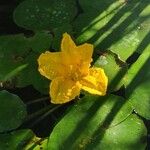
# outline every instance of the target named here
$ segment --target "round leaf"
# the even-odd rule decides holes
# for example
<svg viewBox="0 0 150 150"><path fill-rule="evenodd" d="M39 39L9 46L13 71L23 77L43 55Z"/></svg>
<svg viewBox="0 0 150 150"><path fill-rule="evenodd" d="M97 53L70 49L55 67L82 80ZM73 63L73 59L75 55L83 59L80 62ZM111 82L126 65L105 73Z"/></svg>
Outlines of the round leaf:
<svg viewBox="0 0 150 150"><path fill-rule="evenodd" d="M114 150L118 149L125 150L134 150L136 149L141 150L145 150L146 146L146 139L147 131L145 126L142 120L141 120L135 115L131 115L124 121L116 126L102 131L95 131L95 132L96 137L94 137L88 142L90 143L86 143L86 138L82 140L80 145L78 146L84 148L86 147L87 150L95 149L110 150ZM97 132L97 135L96 133Z"/></svg>
<svg viewBox="0 0 150 150"><path fill-rule="evenodd" d="M38 71L38 65L37 60L39 56L40 55L33 53L35 52L31 52L29 56L27 58L26 56L25 62L29 64L28 65L22 72L20 72L16 78L16 84L15 82L16 87L24 87L31 84L33 85L35 89L36 89L42 93L44 94L48 94L49 90L49 85L50 81L41 75L40 74Z"/></svg>
<svg viewBox="0 0 150 150"><path fill-rule="evenodd" d="M41 32L36 32L34 36L29 39L30 41L31 47L35 52L39 52L40 53L44 52L49 49L52 41L52 35L47 32L45 32L39 31Z"/></svg>
<svg viewBox="0 0 150 150"><path fill-rule="evenodd" d="M6 91L1 91L0 94L0 104L1 102L0 109L0 132L8 131L14 129L15 129L20 126L23 122L27 114L25 105L24 104L20 98L16 95L10 93Z"/></svg>
<svg viewBox="0 0 150 150"><path fill-rule="evenodd" d="M70 23L76 14L76 12L75 1L73 0L41 0L25 0L18 6L14 12L14 20L16 23L18 25L25 28L32 30L44 30L42 29L50 30L56 27L59 27L66 23Z"/></svg>
<svg viewBox="0 0 150 150"><path fill-rule="evenodd" d="M10 78L24 69L26 65L27 64L23 62L24 58L29 51L29 48L27 39L21 34L19 35L15 35L1 36L0 39L0 73L0 81L5 81L5 80Z"/></svg>
<svg viewBox="0 0 150 150"><path fill-rule="evenodd" d="M11 81L10 83L11 83L13 87L23 87L31 84L37 89L41 92L46 94L48 93L49 85L47 80L39 74L37 64L37 60L39 52L42 52L47 50L50 46L51 40L51 36L46 32L44 32L40 31L42 32L37 32L33 37L26 39L22 34L18 35L14 35L2 36L0 38L0 71L1 69L0 76L0 82L2 82L2 86L5 86L4 82Z"/></svg>
<svg viewBox="0 0 150 150"><path fill-rule="evenodd" d="M77 149L83 138L88 137L89 140L98 128L102 129L102 130L109 127L112 127L118 124L127 118L132 112L132 107L131 107L129 102L125 101L122 97L116 96L111 95L109 96L104 97L94 96L86 96L74 105L61 121L57 124L49 138L48 144L48 148L51 149L55 150L60 149L67 149L68 146L71 149ZM99 134L101 133L99 130Z"/></svg>
<svg viewBox="0 0 150 150"><path fill-rule="evenodd" d="M3 150L12 150L23 149L26 144L32 139L34 135L32 131L28 129L29 130L22 130L14 131L10 133L4 134L0 134L0 149Z"/></svg>

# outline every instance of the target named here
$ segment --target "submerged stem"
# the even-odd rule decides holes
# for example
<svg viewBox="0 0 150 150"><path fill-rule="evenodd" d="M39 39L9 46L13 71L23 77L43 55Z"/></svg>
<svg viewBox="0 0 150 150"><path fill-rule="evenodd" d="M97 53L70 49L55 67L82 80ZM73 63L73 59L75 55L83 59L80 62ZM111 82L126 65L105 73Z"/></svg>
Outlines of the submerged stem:
<svg viewBox="0 0 150 150"><path fill-rule="evenodd" d="M34 122L29 126L32 127L38 123L50 114L60 107L64 105L57 105L57 106L53 108L41 116Z"/></svg>
<svg viewBox="0 0 150 150"><path fill-rule="evenodd" d="M27 102L26 105L28 105L40 102L45 101L49 99L49 97L43 97L38 99L37 99Z"/></svg>
<svg viewBox="0 0 150 150"><path fill-rule="evenodd" d="M26 122L36 117L37 116L46 112L51 108L52 108L52 105L48 105L50 106L47 106L41 109L34 113L33 113L27 117Z"/></svg>

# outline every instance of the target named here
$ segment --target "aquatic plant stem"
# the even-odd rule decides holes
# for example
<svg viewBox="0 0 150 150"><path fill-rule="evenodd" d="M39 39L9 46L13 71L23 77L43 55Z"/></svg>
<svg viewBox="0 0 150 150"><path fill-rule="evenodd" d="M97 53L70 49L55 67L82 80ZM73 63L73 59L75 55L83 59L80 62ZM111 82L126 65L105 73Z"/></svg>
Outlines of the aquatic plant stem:
<svg viewBox="0 0 150 150"><path fill-rule="evenodd" d="M32 127L34 126L42 120L53 112L60 107L64 105L57 105L57 106L51 109L47 112L41 116L34 122L29 126Z"/></svg>
<svg viewBox="0 0 150 150"><path fill-rule="evenodd" d="M51 98L48 97L44 97L37 99L27 102L26 105L30 105L36 103L48 100L49 99Z"/></svg>

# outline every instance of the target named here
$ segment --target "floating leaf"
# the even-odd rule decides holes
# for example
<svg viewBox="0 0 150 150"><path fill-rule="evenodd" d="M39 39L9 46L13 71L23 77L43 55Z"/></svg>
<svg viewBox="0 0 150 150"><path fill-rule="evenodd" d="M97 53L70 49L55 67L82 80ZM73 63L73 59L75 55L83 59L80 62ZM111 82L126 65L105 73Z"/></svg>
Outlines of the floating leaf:
<svg viewBox="0 0 150 150"><path fill-rule="evenodd" d="M126 96L130 98L132 103L134 107L136 112L147 119L150 119L150 94L149 90L150 80L150 53L149 48L148 46L138 59L131 67L128 72L126 76L126 82L125 84L127 89L126 90Z"/></svg>
<svg viewBox="0 0 150 150"><path fill-rule="evenodd" d="M4 82L9 80L13 78L14 77L19 73L25 68L27 67L27 64L26 64L19 66L6 75L2 80L3 82L4 80Z"/></svg>
<svg viewBox="0 0 150 150"><path fill-rule="evenodd" d="M48 94L49 90L49 81L47 79L40 75L40 73L38 71L38 67L37 60L39 56L39 54L36 54L34 53L32 51L28 57L26 57L25 62L29 64L28 65L22 72L20 72L16 78L16 84L15 82L16 87L24 87L31 84L33 85L35 89L36 89L42 93L44 94Z"/></svg>
<svg viewBox="0 0 150 150"><path fill-rule="evenodd" d="M0 104L1 102L0 109L0 132L8 131L14 129L15 129L20 126L23 122L27 114L25 105L24 104L20 98L16 95L10 93L4 90L0 92Z"/></svg>
<svg viewBox="0 0 150 150"><path fill-rule="evenodd" d="M21 130L15 131L8 133L4 134L0 134L0 149L3 150L13 150L11 149L16 150L23 149L26 144L33 138L34 134L31 130L27 129L29 130Z"/></svg>
<svg viewBox="0 0 150 150"><path fill-rule="evenodd" d="M28 42L26 38L21 34L20 35L16 35L2 36L0 38L0 72L0 81L4 81L9 78L10 78L15 74L17 74L25 68L23 67L25 64L23 61L27 54L28 54L29 50Z"/></svg>
<svg viewBox="0 0 150 150"><path fill-rule="evenodd" d="M125 81L124 81L125 79L123 78L125 74L127 71L127 67L126 63L125 63L120 60L119 60L118 56L110 51L108 51L99 56L99 58L95 61L94 66L103 68L105 72L108 77L108 90L112 92L112 91L116 91L117 90L123 85Z"/></svg>
<svg viewBox="0 0 150 150"><path fill-rule="evenodd" d="M44 52L49 49L52 41L52 35L47 32L46 32L38 31L40 32L36 32L34 36L29 39L31 43L29 44L31 44L31 48L36 52L40 53Z"/></svg>
<svg viewBox="0 0 150 150"><path fill-rule="evenodd" d="M76 14L76 12L75 1L73 0L41 0L26 0L19 4L18 6L14 12L14 20L16 23L18 25L27 29L34 30L34 31L39 30L51 30L54 28L62 26L63 24L70 23Z"/></svg>
<svg viewBox="0 0 150 150"><path fill-rule="evenodd" d="M40 75L38 71L37 63L37 59L40 51L44 51L48 49L50 45L51 40L49 39L51 38L49 34L45 32L37 32L34 37L29 38L25 38L23 34L18 35L14 35L2 36L0 38L0 71L1 69L0 76L0 81L2 84L10 80L12 83L13 87L24 87L31 84L38 90L43 93L47 94L48 92L49 86L49 82ZM14 79L16 80L12 80L10 79Z"/></svg>
<svg viewBox="0 0 150 150"><path fill-rule="evenodd" d="M78 149L78 147L87 136L87 140L91 139L96 130L100 128L100 130L96 136L98 136L104 129L109 127L113 128L115 126L119 124L127 118L132 112L132 107L131 107L129 102L125 101L122 97L116 96L111 95L109 96L104 97L94 96L86 96L83 98L73 106L63 119L57 124L49 138L48 144L48 148L51 149L55 150L60 149L67 149L69 146L69 149ZM135 137L135 141L136 143L136 139L139 136Z"/></svg>
<svg viewBox="0 0 150 150"><path fill-rule="evenodd" d="M45 150L47 147L47 140L46 138L44 139L36 137L33 132L29 129L22 129L24 130L19 130L8 133L2 134L0 134L0 149L5 150L17 150L22 149L27 150L32 149L37 150L41 149Z"/></svg>
<svg viewBox="0 0 150 150"><path fill-rule="evenodd" d="M134 150L136 149L141 150L145 150L146 146L146 135L147 133L146 128L142 120L141 120L135 115L131 115L125 120L119 124L111 128L108 128L108 129L95 132L96 133L97 133L91 140L90 138L87 142L88 138L86 136L85 139L83 139L79 145L79 148L83 149L86 148L86 150L97 149L108 150L114 150L118 149L125 150Z"/></svg>

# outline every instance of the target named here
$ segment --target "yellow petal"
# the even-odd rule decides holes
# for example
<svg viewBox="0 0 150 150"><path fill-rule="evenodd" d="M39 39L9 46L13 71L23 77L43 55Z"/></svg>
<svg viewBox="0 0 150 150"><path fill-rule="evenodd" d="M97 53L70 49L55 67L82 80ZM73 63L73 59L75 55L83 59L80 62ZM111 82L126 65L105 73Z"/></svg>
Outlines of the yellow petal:
<svg viewBox="0 0 150 150"><path fill-rule="evenodd" d="M69 34L65 33L64 32L63 37L61 43L61 51L73 57L72 59L72 61L74 57L75 58L74 61L79 60L85 61L89 63L91 62L91 59L93 51L93 45L91 44L86 43L82 45L76 46L76 45Z"/></svg>
<svg viewBox="0 0 150 150"><path fill-rule="evenodd" d="M80 94L80 89L81 85L77 82L71 81L73 80L65 79L62 77L57 77L59 78L55 78L54 81L53 79L50 85L50 90L51 102L56 104L60 104L68 102L72 100L78 95Z"/></svg>
<svg viewBox="0 0 150 150"><path fill-rule="evenodd" d="M78 55L82 61L86 62L91 63L91 60L93 52L93 45L91 44L86 43L78 46L76 52L77 50Z"/></svg>
<svg viewBox="0 0 150 150"><path fill-rule="evenodd" d="M84 71L84 74L87 73L90 66L91 60L93 59L91 59L93 51L93 45L85 43L85 44L78 46L76 46L74 42L70 36L66 32L64 35L63 33L63 38L61 44L61 49L63 53L63 57L64 61L63 62L67 65L73 65L76 69L76 67L80 68L80 72L83 73Z"/></svg>
<svg viewBox="0 0 150 150"><path fill-rule="evenodd" d="M93 49L93 45L85 43L86 44L81 45L77 47L77 54L79 55L75 56L80 60L79 65L80 63L80 69L82 73L83 71L85 75L86 72L86 75L89 71L90 64L92 60Z"/></svg>
<svg viewBox="0 0 150 150"><path fill-rule="evenodd" d="M54 78L58 77L59 76L65 76L66 72L65 68L66 70L66 68L62 63L62 53L60 52L52 52L46 51L46 52L41 54L38 59L39 68L38 69L41 74L42 75L46 77L51 80Z"/></svg>
<svg viewBox="0 0 150 150"><path fill-rule="evenodd" d="M66 33L64 33L63 36L61 43L61 50L63 53L63 62L67 65L73 64L72 65L76 63L77 58L76 55L75 53L74 55L74 51L76 48L76 46L70 35ZM76 59L74 59L75 57Z"/></svg>
<svg viewBox="0 0 150 150"><path fill-rule="evenodd" d="M88 76L84 77L80 82L82 85L82 87L81 88L86 91L87 91L92 94L101 95L105 95L106 93L108 81L108 79L104 72L104 70L100 68L92 67L94 68L90 68L90 72Z"/></svg>
<svg viewBox="0 0 150 150"><path fill-rule="evenodd" d="M61 43L61 51L68 53L69 51L69 54L72 50L72 48L76 47L76 46L70 35L66 33L64 33L63 36Z"/></svg>

